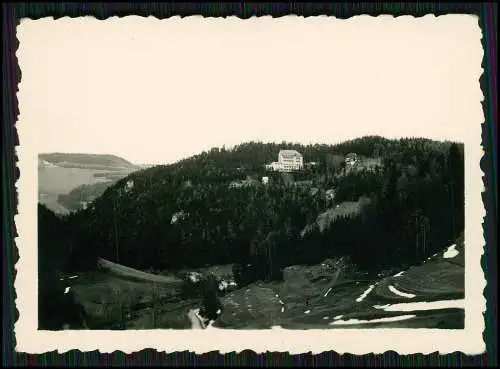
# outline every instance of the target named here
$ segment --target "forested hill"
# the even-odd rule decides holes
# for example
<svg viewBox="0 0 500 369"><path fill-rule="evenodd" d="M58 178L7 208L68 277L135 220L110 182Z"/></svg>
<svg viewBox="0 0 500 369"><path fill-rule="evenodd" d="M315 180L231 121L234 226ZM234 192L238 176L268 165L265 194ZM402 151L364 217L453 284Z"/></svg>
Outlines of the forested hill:
<svg viewBox="0 0 500 369"><path fill-rule="evenodd" d="M65 219L68 232L74 236L73 247L86 262L96 255L130 266L141 268L170 268L195 267L211 264L235 263L252 269L242 268L241 273L249 273L254 278L277 279L285 265L318 262L323 258L340 255L349 257L362 268L374 269L389 265L414 262L443 247L458 236L463 227L463 147L459 144L419 139L390 140L377 136L358 139L335 145L317 145L279 144L252 142L242 144L231 149L217 148L167 166L159 166L135 172L109 188L89 208L71 215ZM318 162L316 166L291 174L266 173L263 164L277 160L279 149L297 149L303 154L305 162ZM379 157L383 166L374 170L345 171L343 157L351 151L368 158ZM334 223L324 230L314 226L317 216L342 204L364 204L354 214L338 213ZM324 195L328 189L335 189L334 200ZM308 225L310 230L303 238L300 233ZM269 183L262 184L262 175L269 176ZM235 180L240 180L239 186L229 186ZM362 197L368 201L357 202Z"/></svg>
<svg viewBox="0 0 500 369"><path fill-rule="evenodd" d="M264 164L277 161L279 151L283 149L295 149L302 154L305 162L315 162L321 164L323 168L337 165L338 157L353 153L367 157L377 157L384 158L393 156L402 163L412 158L417 160L428 152L446 154L452 142L440 142L419 138L412 138L397 140L391 140L378 136L367 136L332 145L322 144L306 145L286 142L278 143L248 142L229 148L222 147L212 149L179 161L170 165L155 166L134 174L130 177L140 180L152 180L156 178L163 180L165 176L177 182L186 180L195 181L209 181L214 177L222 180L226 178L243 178L248 174L264 174ZM219 178L221 174L225 178ZM460 150L464 150L460 145Z"/></svg>

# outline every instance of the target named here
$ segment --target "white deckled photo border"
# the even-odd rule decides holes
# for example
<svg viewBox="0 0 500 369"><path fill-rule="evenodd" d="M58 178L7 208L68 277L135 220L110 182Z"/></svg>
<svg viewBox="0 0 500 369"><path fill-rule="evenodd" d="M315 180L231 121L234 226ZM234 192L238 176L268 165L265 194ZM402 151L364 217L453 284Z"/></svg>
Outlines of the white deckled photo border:
<svg viewBox="0 0 500 369"><path fill-rule="evenodd" d="M470 69L463 71L472 83L467 87L477 100L466 102L472 105L470 116L459 118L467 122L462 129L464 147L465 177L465 328L457 330L425 329L360 329L292 330L280 329L258 330L153 330L119 331L74 330L58 331L39 331L37 309L37 222L38 182L37 165L38 159L37 138L32 127L23 124L23 111L30 102L25 98L26 80L30 76L22 76L19 86L18 101L20 114L16 126L20 144L16 149L20 176L16 185L19 199L15 222L18 234L15 243L19 253L15 277L16 307L19 312L19 318L14 326L18 352L42 353L56 350L61 353L72 350L90 351L97 350L103 353L118 351L130 353L150 348L160 351L171 352L190 350L199 354L212 351L223 353L251 350L258 353L279 351L293 354L310 352L314 354L333 350L339 354L348 353L358 355L370 353L381 353L391 350L400 354L427 353L437 352L444 354L458 351L472 355L483 353L485 349L483 334L485 326L483 314L486 308L486 302L483 292L487 282L481 266L481 259L485 242L482 223L486 213L481 194L484 190L480 161L483 155L481 143L481 126L484 122L482 103L484 97L480 88L479 80L483 72L481 65L483 54L480 29L477 16L456 14L437 17L430 15L419 18L383 16L375 18L380 27L393 22L429 24L439 21L442 27L458 28L464 36L462 41L470 43ZM156 24L160 22L226 22L228 28L237 26L241 22L280 22L293 28L294 22L318 22L318 32L324 32L328 22L356 25L362 27L374 21L374 17L359 16L344 20L324 16L307 18L292 16L279 18L263 17L244 20L234 17L225 18L177 17L161 20L155 18L130 16L123 18L114 17L98 22L117 22L124 21ZM79 23L97 21L91 17L71 18L66 17L61 19L45 18L37 20L23 19L18 27L19 48L17 54L21 74L29 56L27 51L31 44L25 31L26 25L45 24L53 22Z"/></svg>

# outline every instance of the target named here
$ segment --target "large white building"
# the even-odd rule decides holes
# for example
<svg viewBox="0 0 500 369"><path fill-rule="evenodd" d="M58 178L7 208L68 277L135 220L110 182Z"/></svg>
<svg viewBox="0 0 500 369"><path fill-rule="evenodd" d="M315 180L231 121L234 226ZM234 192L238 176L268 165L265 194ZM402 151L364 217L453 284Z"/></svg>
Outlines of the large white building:
<svg viewBox="0 0 500 369"><path fill-rule="evenodd" d="M278 157L278 161L270 164L266 165L266 169L273 170L284 172L289 172L303 169L303 157L298 151L294 150L280 150Z"/></svg>

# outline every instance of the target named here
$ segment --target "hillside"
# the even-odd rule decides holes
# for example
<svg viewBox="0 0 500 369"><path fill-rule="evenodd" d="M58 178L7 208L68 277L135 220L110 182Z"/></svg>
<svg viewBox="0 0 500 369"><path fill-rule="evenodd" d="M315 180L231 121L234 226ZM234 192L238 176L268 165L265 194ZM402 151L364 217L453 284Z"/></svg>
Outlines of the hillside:
<svg viewBox="0 0 500 369"><path fill-rule="evenodd" d="M92 207L73 216L72 223L81 225L87 232L90 223L95 245L100 245L102 256L116 261L117 253L115 242L119 244L120 260L126 265L139 268L158 267L177 268L229 263L260 264L274 254L279 255L280 263L273 266L279 269L290 263L317 261L322 258L342 255L346 252L359 263L368 262L373 253L383 255L387 264L417 261L452 240L463 226L463 182L463 167L454 165L462 160L460 146L423 139L383 140L379 138L369 137L340 145L309 145L246 143L230 149L214 149L167 166L157 166L134 173L118 181L99 197ZM314 161L319 164L296 174L266 173L264 166L283 147L292 147L301 151L305 161ZM353 171L343 174L343 163L332 165L331 157L354 148L368 156L383 152L383 167L373 171ZM334 224L323 232L313 232L303 239L298 235L321 214L336 205L358 201L361 195L368 199L363 212L341 211ZM426 245L415 247L417 233L407 232L408 227L419 226L415 222L437 223ZM231 188L231 182L246 179L251 185ZM329 188L335 188L335 200L328 200L324 195ZM369 243L377 243L368 253L360 251ZM315 252L307 253L303 246L312 244ZM263 184L260 180L263 175L269 176L269 183ZM173 221L175 214L183 214L181 221ZM408 245L408 252L401 252L401 243ZM309 184L292 186L289 185L307 180ZM451 185L456 186L453 195L449 190ZM340 244L333 248L332 239ZM356 228L366 230L357 233Z"/></svg>
<svg viewBox="0 0 500 369"><path fill-rule="evenodd" d="M45 154L39 154L38 169L39 202L58 214L65 214L78 209L85 203L93 200L101 195L105 189L120 179L141 168L122 158L111 155L51 153Z"/></svg>
<svg viewBox="0 0 500 369"><path fill-rule="evenodd" d="M120 157L114 155L98 154L67 153L66 153L43 153L38 155L41 165L51 165L49 164L57 165L61 167L68 167L77 168L77 167L93 169L104 169L108 170L112 168L135 168L137 166Z"/></svg>
<svg viewBox="0 0 500 369"><path fill-rule="evenodd" d="M260 304L256 284L286 285L293 270L312 270L326 260L339 261L355 274L360 286L378 279L381 272L394 269L400 270L421 263L455 241L464 229L464 200L463 145L418 138L389 140L378 137L366 137L337 145L313 145L245 143L232 148L216 148L170 165L158 166L133 172L110 185L85 209L81 209L64 218L52 236L56 240L62 235L71 246L66 252L73 262L68 266L73 273L83 271L103 280L102 289L133 283L139 295L144 287L154 295L147 281L120 282L123 276L115 275L112 282L101 272L92 271L99 257L120 265L117 270L139 276L128 269L178 275L184 270L201 270L220 265L231 265L231 282L240 289L253 291L248 298ZM218 296L218 282L206 277L201 290L186 279L187 287L182 289L187 296L179 296L178 286L163 286L182 309L191 309L194 302L203 300L203 314L213 318L224 303ZM305 163L316 162L301 171L286 174L266 171L264 164L275 160L280 148L295 148L303 154ZM320 272L312 283L326 290L347 277L334 268ZM364 164L346 169L345 155L355 150ZM93 300L95 291L85 282L83 288ZM173 324L186 325L187 316ZM262 296L269 304L270 299L268 290ZM189 304L181 304L184 298L191 299ZM348 288L349 296L359 292ZM305 292L309 286L296 287ZM49 241L43 248L51 246Z"/></svg>
<svg viewBox="0 0 500 369"><path fill-rule="evenodd" d="M238 286L234 281L230 266L226 266L179 271L179 275L199 276L212 274L217 278L221 297L220 311L214 321L199 316L203 301L195 295L186 295L179 284L182 280L172 274L162 275L152 275L102 260L100 269L66 277L62 281L60 292L62 296L64 288L71 288L77 301L83 308L90 328L109 329L124 327L134 329L172 328L179 329L265 329L281 327L287 329L320 329L376 327L390 328L399 327L459 329L464 326L464 255L463 243L459 240L457 244L445 248L434 254L425 261L407 268L387 270L372 279L366 277L342 259L328 259L314 265L293 265L285 268L283 281L273 282L258 281L245 286ZM202 283L198 277L191 280L194 285Z"/></svg>
<svg viewBox="0 0 500 369"><path fill-rule="evenodd" d="M273 283L257 282L240 289L233 290L223 297L221 313L212 326L229 329L259 329L280 326L287 329L335 328L388 327L397 327L404 319L404 327L427 328L464 328L464 256L463 244L454 244L429 257L426 261L402 270L392 270L389 276L379 276L369 280L363 279L362 274L350 272L341 259L334 262L328 260L314 266L291 266L286 268L283 282Z"/></svg>

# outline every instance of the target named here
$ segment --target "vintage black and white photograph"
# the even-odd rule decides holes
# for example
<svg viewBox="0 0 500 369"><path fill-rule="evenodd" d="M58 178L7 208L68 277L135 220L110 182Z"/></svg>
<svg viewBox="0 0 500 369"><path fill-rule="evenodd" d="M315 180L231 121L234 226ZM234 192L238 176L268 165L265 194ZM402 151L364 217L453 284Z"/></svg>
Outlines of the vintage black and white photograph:
<svg viewBox="0 0 500 369"><path fill-rule="evenodd" d="M477 210L481 189L479 162L465 163L480 152L481 94L479 83L482 53L477 19L452 18L364 18L361 22L307 18L206 19L199 17L163 20L131 17L104 20L68 18L22 22L18 29L21 82L19 86L20 146L29 144L34 183L27 185L36 231L33 247L36 281L37 331L134 331L141 330L252 331L356 330L431 329L446 331L465 330L469 269L482 273L478 259L467 269L469 253L480 254L484 239L467 235L467 222L481 223ZM465 216L468 200L474 209L476 215Z"/></svg>

